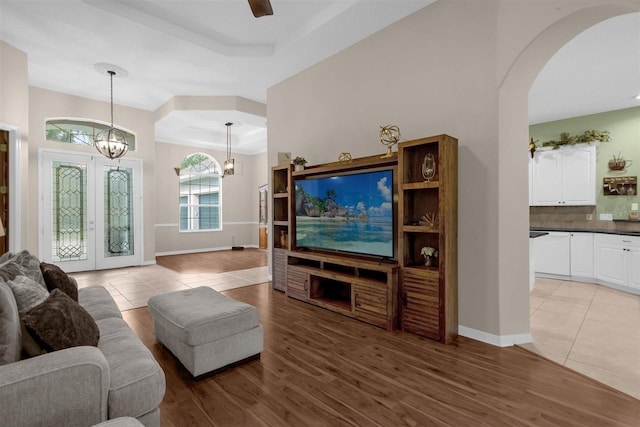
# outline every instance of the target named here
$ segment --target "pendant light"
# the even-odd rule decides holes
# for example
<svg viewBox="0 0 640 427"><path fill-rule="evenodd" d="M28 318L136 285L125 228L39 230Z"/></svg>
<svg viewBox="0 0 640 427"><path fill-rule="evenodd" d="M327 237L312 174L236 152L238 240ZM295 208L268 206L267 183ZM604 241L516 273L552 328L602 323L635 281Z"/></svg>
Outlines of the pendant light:
<svg viewBox="0 0 640 427"><path fill-rule="evenodd" d="M226 147L227 153L226 151L227 157L224 163L224 167L223 176L230 175L234 175L234 170L235 162L233 158L231 158L231 136L230 129L233 124L232 122L228 122L224 124L227 128L227 143Z"/></svg>
<svg viewBox="0 0 640 427"><path fill-rule="evenodd" d="M120 158L126 154L128 150L128 144L125 135L120 131L114 128L113 111L113 76L125 77L127 72L119 67L108 64L96 64L96 70L102 73L110 75L110 127L98 133L94 140L94 145L99 152L106 157L112 159Z"/></svg>

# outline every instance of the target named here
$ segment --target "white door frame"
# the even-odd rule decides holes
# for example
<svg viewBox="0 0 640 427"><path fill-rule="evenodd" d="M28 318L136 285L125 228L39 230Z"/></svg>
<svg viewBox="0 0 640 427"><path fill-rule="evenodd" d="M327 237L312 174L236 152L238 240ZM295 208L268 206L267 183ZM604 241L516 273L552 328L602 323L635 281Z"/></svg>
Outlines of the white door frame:
<svg viewBox="0 0 640 427"><path fill-rule="evenodd" d="M9 215L10 219L8 228L9 242L9 246L8 250L11 252L18 252L22 247L22 224L21 205L22 201L21 192L22 188L21 181L21 167L19 167L21 156L21 147L20 128L0 122L0 129L9 132L9 171L10 175L9 180Z"/></svg>
<svg viewBox="0 0 640 427"><path fill-rule="evenodd" d="M40 148L38 153L39 173L39 188L38 192L39 210L39 256L41 260L51 262L51 207L50 168L50 161L52 157L58 157L62 161L86 163L94 172L87 175L87 229L91 234L88 238L88 261L70 261L60 265L67 272L138 266L142 264L144 247L142 239L142 220L143 216L142 207L142 159L130 158L111 160L96 154ZM95 189L103 187L97 180L103 181L103 166L115 166L119 164L133 170L133 201L134 221L133 225L134 245L134 252L132 256L114 257L108 258L103 256L104 234L103 219L103 208L104 198L96 193Z"/></svg>

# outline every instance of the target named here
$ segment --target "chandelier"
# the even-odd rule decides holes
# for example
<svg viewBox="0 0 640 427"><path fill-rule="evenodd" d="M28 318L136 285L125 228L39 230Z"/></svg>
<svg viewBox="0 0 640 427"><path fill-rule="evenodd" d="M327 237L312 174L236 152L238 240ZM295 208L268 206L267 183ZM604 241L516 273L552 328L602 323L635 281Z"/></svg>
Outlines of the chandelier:
<svg viewBox="0 0 640 427"><path fill-rule="evenodd" d="M227 128L226 152L227 157L225 161L224 160L224 165L223 176L229 175L233 175L234 173L235 162L233 158L231 158L231 136L230 129L233 124L232 122L228 122L224 124Z"/></svg>
<svg viewBox="0 0 640 427"><path fill-rule="evenodd" d="M125 135L120 131L114 128L113 111L113 77L117 75L124 77L127 75L126 71L118 67L107 64L96 64L96 70L110 76L110 126L97 134L94 140L94 145L99 152L106 157L112 159L120 158L126 154L128 150L128 144Z"/></svg>

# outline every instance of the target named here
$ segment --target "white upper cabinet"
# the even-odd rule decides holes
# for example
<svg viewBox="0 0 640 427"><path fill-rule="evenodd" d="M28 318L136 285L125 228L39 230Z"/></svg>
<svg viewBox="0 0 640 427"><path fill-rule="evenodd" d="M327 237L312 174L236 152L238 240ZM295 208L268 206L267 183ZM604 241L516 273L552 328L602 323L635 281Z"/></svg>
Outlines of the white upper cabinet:
<svg viewBox="0 0 640 427"><path fill-rule="evenodd" d="M535 152L534 158L530 160L530 206L536 206L596 205L596 184L595 180L596 154L596 146L586 145L554 150L539 150Z"/></svg>

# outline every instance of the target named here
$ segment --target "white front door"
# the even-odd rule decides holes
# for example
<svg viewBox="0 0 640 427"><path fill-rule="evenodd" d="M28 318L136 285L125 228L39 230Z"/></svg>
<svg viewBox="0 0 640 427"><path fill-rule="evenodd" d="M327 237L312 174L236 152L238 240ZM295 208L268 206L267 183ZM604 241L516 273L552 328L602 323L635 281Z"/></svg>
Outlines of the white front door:
<svg viewBox="0 0 640 427"><path fill-rule="evenodd" d="M130 158L111 160L102 156L41 150L40 155L41 183L40 188L41 216L40 256L42 260L56 264L67 272L82 271L140 265L142 243L138 240L141 233L141 160Z"/></svg>

